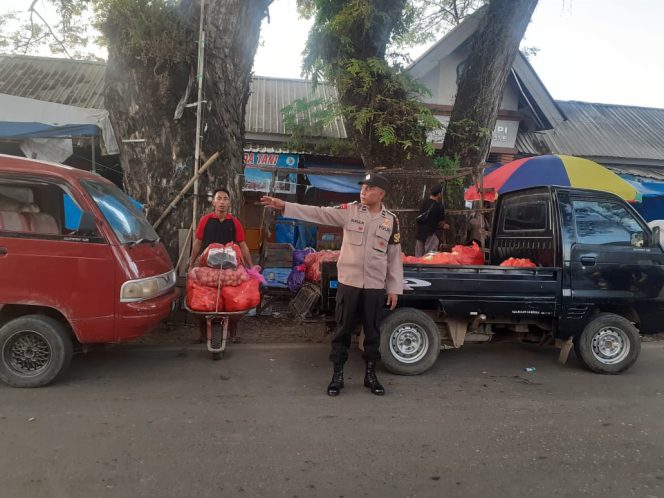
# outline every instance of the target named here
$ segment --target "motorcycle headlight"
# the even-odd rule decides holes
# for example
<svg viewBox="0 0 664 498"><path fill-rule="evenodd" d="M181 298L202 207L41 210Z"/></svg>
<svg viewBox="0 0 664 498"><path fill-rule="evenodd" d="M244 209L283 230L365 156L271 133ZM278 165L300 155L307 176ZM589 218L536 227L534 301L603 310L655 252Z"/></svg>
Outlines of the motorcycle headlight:
<svg viewBox="0 0 664 498"><path fill-rule="evenodd" d="M153 298L166 293L172 289L175 285L176 278L175 271L172 271L159 275L142 279L132 280L126 282L121 286L120 302L132 302L141 301Z"/></svg>

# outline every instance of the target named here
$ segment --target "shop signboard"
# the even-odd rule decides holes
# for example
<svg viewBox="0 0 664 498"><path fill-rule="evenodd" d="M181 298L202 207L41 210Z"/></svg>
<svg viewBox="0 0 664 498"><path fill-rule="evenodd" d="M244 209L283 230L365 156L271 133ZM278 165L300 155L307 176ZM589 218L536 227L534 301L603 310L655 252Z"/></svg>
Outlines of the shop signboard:
<svg viewBox="0 0 664 498"><path fill-rule="evenodd" d="M246 152L244 155L244 182L243 191L269 192L272 176L272 172L268 171L263 171L251 166L270 166L280 168L297 168L299 159L298 155L292 154L258 153L252 152ZM294 173L282 173L277 171L274 194L294 194L296 190L297 175Z"/></svg>
<svg viewBox="0 0 664 498"><path fill-rule="evenodd" d="M492 134L491 147L502 148L511 148L515 147L516 138L519 122L506 120L502 119L498 119L495 126ZM439 120L444 127L431 131L428 135L428 141L440 146L443 143L447 125L449 121L449 116L436 115L435 117Z"/></svg>

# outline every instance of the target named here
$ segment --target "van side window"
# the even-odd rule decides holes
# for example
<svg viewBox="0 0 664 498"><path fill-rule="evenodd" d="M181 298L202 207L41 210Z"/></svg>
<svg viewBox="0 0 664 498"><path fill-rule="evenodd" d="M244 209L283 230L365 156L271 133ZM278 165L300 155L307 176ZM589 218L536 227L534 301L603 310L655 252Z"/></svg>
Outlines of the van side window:
<svg viewBox="0 0 664 498"><path fill-rule="evenodd" d="M642 227L628 210L618 202L604 201L593 201L575 200L573 202L575 221L578 241L585 244L602 245L609 244L614 245L642 247L645 242L646 235Z"/></svg>
<svg viewBox="0 0 664 498"><path fill-rule="evenodd" d="M6 236L13 236L17 237L26 236L34 238L36 236L58 236L63 235L64 217L63 200L64 190L57 185L38 182L33 183L25 181L17 182L3 182L0 177L0 231Z"/></svg>
<svg viewBox="0 0 664 498"><path fill-rule="evenodd" d="M548 202L543 199L518 199L504 206L505 213L504 218L503 229L505 232L514 231L543 231L547 229L548 209Z"/></svg>

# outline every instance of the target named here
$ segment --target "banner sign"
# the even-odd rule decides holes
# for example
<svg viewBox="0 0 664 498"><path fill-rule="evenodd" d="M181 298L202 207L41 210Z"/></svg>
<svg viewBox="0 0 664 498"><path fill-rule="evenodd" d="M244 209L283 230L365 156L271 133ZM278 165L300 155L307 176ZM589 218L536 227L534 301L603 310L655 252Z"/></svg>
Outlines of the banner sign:
<svg viewBox="0 0 664 498"><path fill-rule="evenodd" d="M252 165L273 166L287 168L298 168L299 155L291 154L255 153L249 152L244 154L244 182L243 191L249 191L268 192L269 190L272 177L272 172L268 171L263 171L251 167ZM281 173L277 171L274 194L294 194L296 190L297 175L294 173Z"/></svg>

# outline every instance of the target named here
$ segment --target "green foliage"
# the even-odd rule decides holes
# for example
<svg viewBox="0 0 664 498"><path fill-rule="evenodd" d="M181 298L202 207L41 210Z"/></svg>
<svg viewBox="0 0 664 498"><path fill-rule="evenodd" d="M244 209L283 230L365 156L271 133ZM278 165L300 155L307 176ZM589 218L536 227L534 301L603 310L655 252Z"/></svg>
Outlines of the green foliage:
<svg viewBox="0 0 664 498"><path fill-rule="evenodd" d="M38 10L8 13L0 17L0 51L14 53L37 53L47 47L53 55L65 52L71 57L81 59L98 59L97 55L87 49L91 42L104 47L109 39L120 53L160 64L168 64L188 61L195 56L195 27L190 26L179 10L181 0L46 0L56 8L58 21L51 26L47 24ZM14 30L9 26L17 26Z"/></svg>
<svg viewBox="0 0 664 498"><path fill-rule="evenodd" d="M381 2L374 0L297 0L301 15L315 19L305 48L304 69L316 85L322 78L335 84L341 104L340 110L350 128L351 136L360 136L367 141L387 147L399 147L408 158L419 154L432 155L433 149L426 139L428 131L441 126L422 102L422 97L429 93L428 89L412 79L402 66L397 63L401 55L388 50L388 46L407 36L416 11L406 0L385 0Z"/></svg>
<svg viewBox="0 0 664 498"><path fill-rule="evenodd" d="M152 0L145 2L138 0L94 0L96 15L96 25L108 39L113 41L114 47L125 55L133 56L145 61L150 60L158 64L167 64L190 62L195 56L196 27L183 17L179 9L179 0Z"/></svg>
<svg viewBox="0 0 664 498"><path fill-rule="evenodd" d="M404 24L409 28L393 40L399 47L408 47L431 42L439 38L448 31L458 25L468 16L486 4L490 0L410 0L404 11Z"/></svg>
<svg viewBox="0 0 664 498"><path fill-rule="evenodd" d="M39 8L39 4L32 5L32 10L14 11L0 16L0 53L29 54L40 53L46 48L53 54L65 53L69 56L79 59L100 59L93 51L88 49L90 42L94 40L96 33L90 27L90 19L92 15L89 2L85 0L50 0L58 15L57 21L49 25Z"/></svg>

